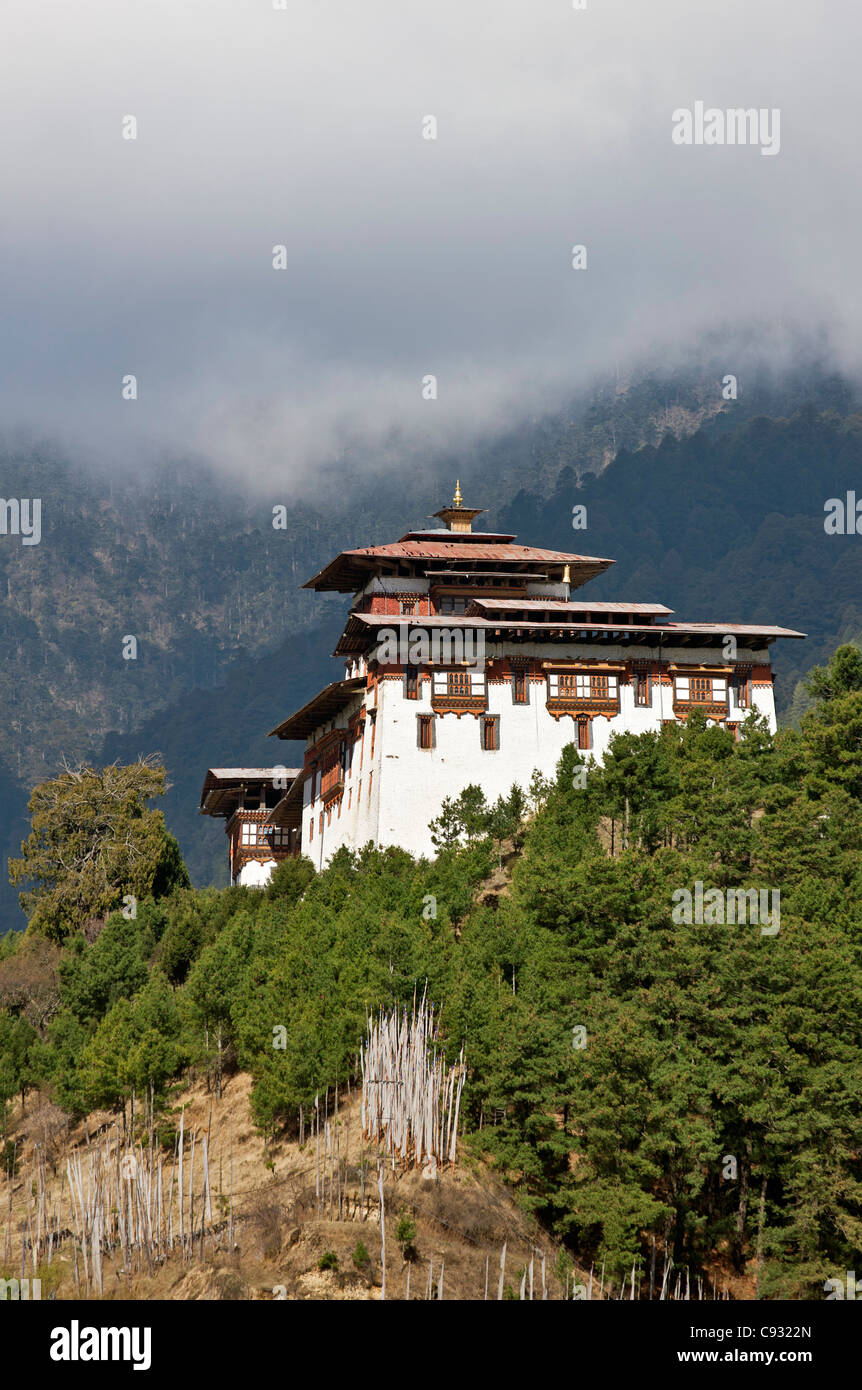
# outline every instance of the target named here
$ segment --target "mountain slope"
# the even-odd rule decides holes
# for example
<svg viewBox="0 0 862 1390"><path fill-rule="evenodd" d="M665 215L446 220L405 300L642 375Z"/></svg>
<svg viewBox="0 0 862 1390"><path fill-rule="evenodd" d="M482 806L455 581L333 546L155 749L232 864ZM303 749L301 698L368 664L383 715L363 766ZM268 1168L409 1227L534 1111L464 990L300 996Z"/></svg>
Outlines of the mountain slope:
<svg viewBox="0 0 862 1390"><path fill-rule="evenodd" d="M590 588L599 597L666 601L680 617L774 622L808 631L808 642L776 644L777 696L782 715L798 714L805 702L795 687L804 671L862 631L860 538L825 536L823 502L855 485L862 451L862 417L853 413L850 387L824 376L806 383L826 410L806 406L789 419L750 416L759 399L774 409L792 400L798 381L760 388L715 414L709 382L694 375L605 384L572 409L521 426L458 459L435 459L424 468L402 470L396 489L376 470L343 476L340 494L289 507L284 531L272 529L272 506L285 498L236 497L194 468L122 485L86 473L46 450L9 450L2 456L5 493L43 497L43 540L25 548L15 536L0 537L0 637L7 660L0 666L0 791L0 850L17 854L30 786L68 761L163 750L173 787L165 806L197 881L224 881L222 832L195 815L202 772L211 763L278 761L289 754L262 738L266 730L338 672L328 658L347 600L304 593L300 585L341 547L391 539L423 520L458 473L470 502L489 505L485 525L514 531L534 543L609 555L617 564ZM698 431L619 451L613 464L602 468L610 442L654 440L666 422L685 432L701 419ZM21 925L16 896L0 882L2 925ZM587 505L588 529L572 531L573 505ZM138 637L137 660L123 660L123 638Z"/></svg>

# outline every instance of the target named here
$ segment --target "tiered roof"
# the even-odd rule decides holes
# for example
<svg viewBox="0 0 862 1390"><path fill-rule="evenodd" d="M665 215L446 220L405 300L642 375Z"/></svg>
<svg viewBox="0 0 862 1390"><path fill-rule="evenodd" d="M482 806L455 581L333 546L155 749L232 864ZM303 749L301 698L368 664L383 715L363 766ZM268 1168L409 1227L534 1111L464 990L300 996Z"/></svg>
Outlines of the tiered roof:
<svg viewBox="0 0 862 1390"><path fill-rule="evenodd" d="M565 581L574 589L607 569L613 560L519 545L514 534L472 532L472 521L482 510L463 507L459 482L452 503L434 514L446 523L444 528L409 531L396 542L343 551L302 587L319 591L358 592L375 574L470 579L474 576Z"/></svg>
<svg viewBox="0 0 862 1390"><path fill-rule="evenodd" d="M448 539L450 532L410 533L398 542L342 552L302 587L318 591L357 592L374 574L461 577L468 578L492 566L505 577L526 570L542 570L541 577L561 581L568 566L572 588L578 587L608 568L613 560L514 544L514 538L482 535L459 535L457 540Z"/></svg>
<svg viewBox="0 0 862 1390"><path fill-rule="evenodd" d="M445 522L445 530L411 530L394 543L344 550L302 587L319 591L359 593L372 577L421 578L446 584L481 585L501 579L518 588L532 581L566 584L566 598L470 594L468 610L462 614L415 616L350 612L334 656L357 656L370 651L381 628L472 629L512 642L586 641L635 646L720 646L728 634L766 647L778 638L803 638L802 632L770 625L670 621L672 610L661 604L617 601L572 602L569 593L610 568L610 559L520 545L510 533L473 533L472 522L480 510L463 507L459 483L451 505L433 514ZM305 738L346 706L365 682L364 676L334 683L271 732L282 739ZM284 799L293 806L299 791L296 785Z"/></svg>

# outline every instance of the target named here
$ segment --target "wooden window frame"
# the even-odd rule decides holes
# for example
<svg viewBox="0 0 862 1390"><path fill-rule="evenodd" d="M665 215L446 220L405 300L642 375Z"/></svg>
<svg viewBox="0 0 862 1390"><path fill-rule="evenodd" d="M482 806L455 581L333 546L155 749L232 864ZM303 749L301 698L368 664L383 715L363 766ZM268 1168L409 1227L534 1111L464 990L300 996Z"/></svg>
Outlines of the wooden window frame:
<svg viewBox="0 0 862 1390"><path fill-rule="evenodd" d="M404 672L404 699L417 700L421 699L422 689L422 682L421 667L414 665L406 665Z"/></svg>
<svg viewBox="0 0 862 1390"><path fill-rule="evenodd" d="M525 666L518 666L513 668L511 677L512 693L512 705L525 706L530 705L530 689L529 668Z"/></svg>
<svg viewBox="0 0 862 1390"><path fill-rule="evenodd" d="M636 708L651 708L652 702L652 677L649 671L635 668L632 674L634 704Z"/></svg>
<svg viewBox="0 0 862 1390"><path fill-rule="evenodd" d="M555 717L581 710L588 710L612 716L620 712L620 684L622 672L619 668L594 670L586 666L562 668L546 669L546 708Z"/></svg>
<svg viewBox="0 0 862 1390"><path fill-rule="evenodd" d="M472 681L470 669L447 670L446 677L447 684L446 693L447 697L453 699L471 698L472 693Z"/></svg>
<svg viewBox="0 0 862 1390"><path fill-rule="evenodd" d="M474 667L441 667L432 669L430 699L432 711L442 714L452 712L457 715L468 714L477 716L487 711L488 691L488 681L484 669L478 670Z"/></svg>
<svg viewBox="0 0 862 1390"><path fill-rule="evenodd" d="M695 706L727 703L728 681L725 675L714 676L700 672L695 672L690 675L682 676L678 674L674 676L674 698L677 703ZM723 691L717 691L716 686L723 686ZM688 688L684 693L680 688L684 686Z"/></svg>
<svg viewBox="0 0 862 1390"><path fill-rule="evenodd" d="M434 714L420 714L416 716L417 722L417 747L422 751L432 751L436 746L436 720ZM423 742L423 729L428 729L428 742Z"/></svg>
<svg viewBox="0 0 862 1390"><path fill-rule="evenodd" d="M500 751L500 715L482 715L479 720L480 730L480 749L485 752ZM490 747L487 742L487 733L490 728L492 741Z"/></svg>

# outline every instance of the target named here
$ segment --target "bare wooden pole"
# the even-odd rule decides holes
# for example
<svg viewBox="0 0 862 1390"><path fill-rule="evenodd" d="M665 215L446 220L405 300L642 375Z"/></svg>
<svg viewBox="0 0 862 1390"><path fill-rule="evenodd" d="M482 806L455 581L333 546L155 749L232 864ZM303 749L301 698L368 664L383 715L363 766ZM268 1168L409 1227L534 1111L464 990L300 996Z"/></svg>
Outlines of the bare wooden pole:
<svg viewBox="0 0 862 1390"><path fill-rule="evenodd" d="M385 1301L386 1293L386 1260L385 1237L385 1215L383 1185L383 1170L381 1165L378 1169L378 1188L380 1204L381 1255L382 1280L381 1285L381 1299Z"/></svg>

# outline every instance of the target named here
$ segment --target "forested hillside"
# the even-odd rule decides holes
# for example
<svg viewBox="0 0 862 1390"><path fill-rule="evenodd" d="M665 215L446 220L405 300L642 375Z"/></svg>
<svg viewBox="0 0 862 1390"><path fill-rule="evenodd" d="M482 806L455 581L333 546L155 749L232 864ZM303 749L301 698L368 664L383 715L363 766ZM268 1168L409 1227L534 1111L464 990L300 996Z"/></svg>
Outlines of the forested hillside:
<svg viewBox="0 0 862 1390"><path fill-rule="evenodd" d="M862 1171L859 1148L862 903L862 655L847 646L811 678L801 729L770 735L752 714L739 739L697 716L655 734L617 736L601 770L568 748L552 783L539 779L489 808L477 787L445 806L434 828L440 856L428 864L397 850L342 853L318 876L306 859L283 862L268 889L190 890L155 811L133 835L146 838L151 889L136 880L136 916L115 911L100 930L84 929L111 886L91 884L86 846L51 831L49 809L74 788L42 789L37 808L49 816L21 868L40 866L31 934L6 936L0 973L0 1099L10 1103L37 1087L73 1115L108 1106L141 1126L173 1127L170 1110L192 1069L217 1089L237 1066L252 1074L252 1110L266 1134L297 1134L318 1098L353 1074L369 1010L410 1003L417 988L438 1005L448 1055L465 1051L464 1145L490 1160L522 1202L585 1266L602 1264L615 1281L659 1252L707 1283L736 1270L759 1297L820 1298L824 1280L853 1267L862 1239ZM77 861L78 922L68 916L67 874ZM131 870L117 870L112 891L119 907ZM144 796L152 795L152 772L130 770ZM686 915L679 904L699 892L706 908ZM17 1161L14 1137L4 1152L10 1172ZM43 857L54 852L54 881Z"/></svg>

